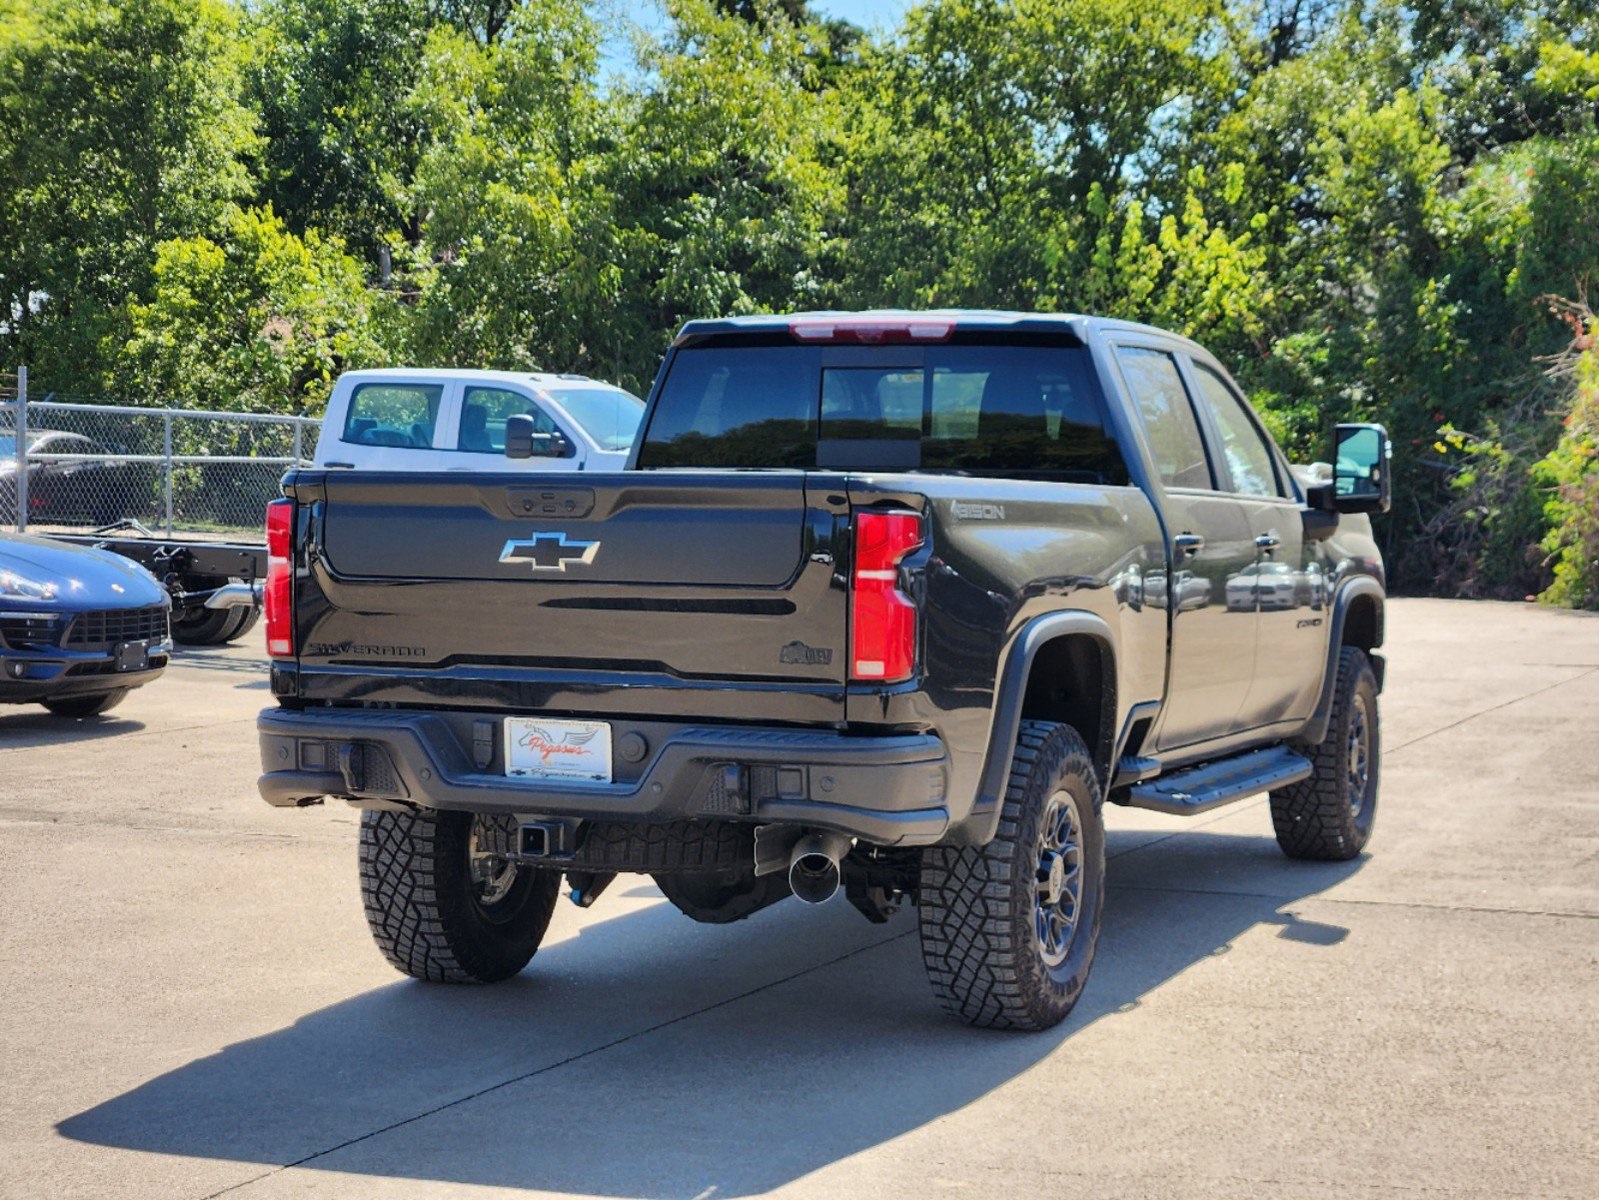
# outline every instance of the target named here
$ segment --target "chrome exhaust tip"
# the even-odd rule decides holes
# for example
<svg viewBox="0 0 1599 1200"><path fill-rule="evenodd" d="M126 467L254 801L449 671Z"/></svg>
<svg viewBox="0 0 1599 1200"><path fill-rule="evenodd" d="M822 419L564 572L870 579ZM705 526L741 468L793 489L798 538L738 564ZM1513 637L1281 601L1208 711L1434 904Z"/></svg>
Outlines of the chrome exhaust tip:
<svg viewBox="0 0 1599 1200"><path fill-rule="evenodd" d="M795 845L790 855L789 884L794 895L807 904L821 904L832 898L838 891L841 881L841 860L852 848L851 838L837 833L813 833L801 838Z"/></svg>

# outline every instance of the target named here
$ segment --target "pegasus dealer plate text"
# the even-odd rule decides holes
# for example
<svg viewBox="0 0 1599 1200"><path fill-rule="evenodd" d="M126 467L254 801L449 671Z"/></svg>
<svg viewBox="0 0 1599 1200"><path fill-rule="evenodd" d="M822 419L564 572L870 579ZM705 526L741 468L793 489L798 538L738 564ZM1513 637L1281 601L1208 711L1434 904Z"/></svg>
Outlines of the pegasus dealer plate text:
<svg viewBox="0 0 1599 1200"><path fill-rule="evenodd" d="M612 782L611 729L609 723L588 721L568 721L539 718L510 717L505 720L505 771L508 776Z"/></svg>

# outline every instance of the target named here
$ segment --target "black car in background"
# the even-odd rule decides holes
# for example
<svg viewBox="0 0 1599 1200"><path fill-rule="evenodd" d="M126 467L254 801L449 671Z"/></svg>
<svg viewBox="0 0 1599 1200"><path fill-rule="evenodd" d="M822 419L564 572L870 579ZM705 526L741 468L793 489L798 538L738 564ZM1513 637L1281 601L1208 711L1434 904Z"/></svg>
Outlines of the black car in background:
<svg viewBox="0 0 1599 1200"><path fill-rule="evenodd" d="M131 515L140 467L119 457L118 449L80 434L40 428L28 433L28 520L34 524L106 526ZM15 524L17 516L17 474L15 435L0 433L0 523ZM75 459L36 456L89 456Z"/></svg>
<svg viewBox="0 0 1599 1200"><path fill-rule="evenodd" d="M146 569L110 552L24 535L0 533L0 703L38 703L59 716L84 717L106 712L125 698L128 692L159 677L170 656L170 600L165 588Z"/></svg>

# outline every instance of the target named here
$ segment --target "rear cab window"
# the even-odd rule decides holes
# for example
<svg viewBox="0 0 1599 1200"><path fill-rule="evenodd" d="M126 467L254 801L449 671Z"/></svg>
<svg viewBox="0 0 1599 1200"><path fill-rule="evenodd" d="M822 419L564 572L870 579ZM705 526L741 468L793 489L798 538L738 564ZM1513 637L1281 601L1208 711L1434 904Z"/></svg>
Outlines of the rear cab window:
<svg viewBox="0 0 1599 1200"><path fill-rule="evenodd" d="M816 462L820 351L812 346L754 344L684 349L677 354L660 392L639 455L639 467L814 467Z"/></svg>
<svg viewBox="0 0 1599 1200"><path fill-rule="evenodd" d="M1130 482L1125 462L1111 430L1087 349L1078 345L963 343L958 340L928 347L823 348L764 338L759 344L716 344L679 350L663 383L639 452L638 467L783 467L956 473L1007 478L1032 478L1120 486Z"/></svg>
<svg viewBox="0 0 1599 1200"><path fill-rule="evenodd" d="M351 444L408 448L431 448L444 388L438 384L386 383L365 383L356 387L350 400L340 440Z"/></svg>

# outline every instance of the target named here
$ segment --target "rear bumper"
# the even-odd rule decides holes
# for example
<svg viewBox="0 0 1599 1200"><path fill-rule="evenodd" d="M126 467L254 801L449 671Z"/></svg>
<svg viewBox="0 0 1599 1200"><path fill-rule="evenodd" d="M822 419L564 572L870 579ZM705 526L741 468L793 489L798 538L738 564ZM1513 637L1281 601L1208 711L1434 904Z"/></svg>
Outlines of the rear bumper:
<svg viewBox="0 0 1599 1200"><path fill-rule="evenodd" d="M264 799L275 806L297 806L329 795L361 801L399 801L426 808L564 818L643 821L711 820L794 825L835 830L881 845L925 845L938 841L950 825L948 755L936 735L848 736L827 730L613 721L613 746L635 733L645 744L637 762L627 763L614 751L614 782L607 784L511 778L502 773L500 720L467 713L329 709L267 709L257 720L263 770L258 785Z"/></svg>

